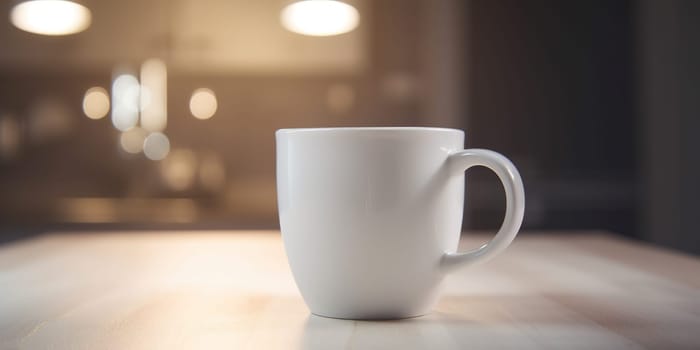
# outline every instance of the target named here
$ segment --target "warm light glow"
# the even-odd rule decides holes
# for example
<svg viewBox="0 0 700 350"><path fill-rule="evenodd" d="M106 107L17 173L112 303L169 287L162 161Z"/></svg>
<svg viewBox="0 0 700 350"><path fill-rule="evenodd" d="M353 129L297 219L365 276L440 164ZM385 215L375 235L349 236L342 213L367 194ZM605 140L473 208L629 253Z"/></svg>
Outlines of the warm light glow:
<svg viewBox="0 0 700 350"><path fill-rule="evenodd" d="M381 78L381 91L386 98L399 102L406 102L416 97L420 93L419 89L420 85L417 78L411 74L403 72L393 72Z"/></svg>
<svg viewBox="0 0 700 350"><path fill-rule="evenodd" d="M11 10L10 17L11 22L18 28L28 32L46 35L64 35L77 33L89 28L91 21L91 12L87 7L71 1L63 0L33 0L19 3Z"/></svg>
<svg viewBox="0 0 700 350"><path fill-rule="evenodd" d="M108 92L103 87L92 87L86 91L83 101L83 110L86 116L91 119L100 119L104 117L109 113L110 107L110 101Z"/></svg>
<svg viewBox="0 0 700 350"><path fill-rule="evenodd" d="M193 184L195 179L197 159L195 153L188 149L177 149L170 153L170 154L164 161L160 163L160 167L161 175L165 183L173 190L181 191L189 189Z"/></svg>
<svg viewBox="0 0 700 350"><path fill-rule="evenodd" d="M0 160L8 160L14 158L18 152L20 141L20 127L17 119L9 115L0 115Z"/></svg>
<svg viewBox="0 0 700 350"><path fill-rule="evenodd" d="M337 113L343 113L348 111L355 105L355 91L351 85L339 83L329 87L326 93L326 104L330 111Z"/></svg>
<svg viewBox="0 0 700 350"><path fill-rule="evenodd" d="M170 223L186 223L196 221L198 214L198 208L192 199L186 198L125 198L103 197L63 197L58 199L57 212L59 220L66 222L91 223L105 223L142 221L146 220L155 222Z"/></svg>
<svg viewBox="0 0 700 350"><path fill-rule="evenodd" d="M135 154L139 153L143 150L144 144L145 139L147 135L146 131L138 127L135 127L121 133L120 138L120 145L123 150L128 153Z"/></svg>
<svg viewBox="0 0 700 350"><path fill-rule="evenodd" d="M142 64L140 73L141 83L140 105L141 109L141 126L148 131L161 131L165 129L167 122L167 71L165 63L158 59L151 59L146 61Z"/></svg>
<svg viewBox="0 0 700 350"><path fill-rule="evenodd" d="M169 140L165 134L159 132L155 132L148 135L145 140L143 146L143 151L146 157L151 160L161 160L166 158L170 150L170 144Z"/></svg>
<svg viewBox="0 0 700 350"><path fill-rule="evenodd" d="M304 0L296 2L285 7L281 13L281 20L282 24L287 30L304 35L317 36L329 36L341 34L349 32L355 29L359 23L359 13L354 7L341 1L329 0Z"/></svg>
<svg viewBox="0 0 700 350"><path fill-rule="evenodd" d="M138 122L140 99L140 86L138 81L135 76L128 74L120 74L114 80L112 86L112 120L113 124L118 130L125 131L135 126Z"/></svg>
<svg viewBox="0 0 700 350"><path fill-rule="evenodd" d="M199 172L199 176L202 187L213 192L221 190L225 184L226 178L226 171L224 162L217 154L209 153L204 156L200 162Z"/></svg>
<svg viewBox="0 0 700 350"><path fill-rule="evenodd" d="M58 140L67 137L73 130L74 116L75 112L64 100L54 97L40 97L32 103L27 111L26 119L24 119L23 128L29 141L35 144L40 144Z"/></svg>
<svg viewBox="0 0 700 350"><path fill-rule="evenodd" d="M218 104L217 103L217 99L213 91L209 89L205 88L201 88L194 91L190 99L190 110L193 116L198 119L208 119L212 117L216 112Z"/></svg>

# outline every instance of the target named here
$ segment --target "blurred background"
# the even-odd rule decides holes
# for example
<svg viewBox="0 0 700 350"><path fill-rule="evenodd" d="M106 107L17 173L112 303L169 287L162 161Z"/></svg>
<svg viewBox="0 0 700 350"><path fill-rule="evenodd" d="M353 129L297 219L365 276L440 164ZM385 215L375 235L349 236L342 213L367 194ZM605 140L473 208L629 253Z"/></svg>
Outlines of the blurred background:
<svg viewBox="0 0 700 350"><path fill-rule="evenodd" d="M369 0L327 1L159 0L83 1L4 1L0 6L0 241L55 229L196 228L277 228L274 164L274 131L279 128L349 126L436 126L466 129L468 147L490 148L509 156L521 170L527 193L525 230L605 230L693 253L700 253L695 219L700 213L700 140L700 20L700 2L688 0L559 1L555 0ZM495 230L502 220L504 201L498 178L485 169L470 170L464 228Z"/></svg>

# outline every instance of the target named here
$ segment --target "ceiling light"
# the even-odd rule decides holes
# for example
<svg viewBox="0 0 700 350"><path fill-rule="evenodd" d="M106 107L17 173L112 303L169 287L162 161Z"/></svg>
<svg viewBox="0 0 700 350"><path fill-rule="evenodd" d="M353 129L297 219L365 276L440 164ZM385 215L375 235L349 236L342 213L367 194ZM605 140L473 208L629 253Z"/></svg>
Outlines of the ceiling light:
<svg viewBox="0 0 700 350"><path fill-rule="evenodd" d="M314 36L328 36L337 35L349 32L355 29L359 23L359 12L352 6L343 2L334 0L303 0L291 4L287 6L282 10L280 18L283 26L288 30L300 34Z"/></svg>
<svg viewBox="0 0 700 350"><path fill-rule="evenodd" d="M37 34L48 35L66 35L80 32L88 28L91 22L91 11L86 7L73 1L61 0L32 0L18 3L11 11L10 16L11 22L18 28L25 31Z"/></svg>

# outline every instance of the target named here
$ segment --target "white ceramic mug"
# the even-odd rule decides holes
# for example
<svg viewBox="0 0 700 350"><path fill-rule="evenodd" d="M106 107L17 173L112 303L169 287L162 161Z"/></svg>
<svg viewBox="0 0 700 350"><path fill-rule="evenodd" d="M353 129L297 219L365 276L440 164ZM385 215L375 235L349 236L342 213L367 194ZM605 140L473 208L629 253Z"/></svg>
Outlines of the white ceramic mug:
<svg viewBox="0 0 700 350"><path fill-rule="evenodd" d="M518 171L508 159L492 151L480 149L464 149L464 132L454 129L411 127L363 127L355 128L284 129L276 131L278 205L283 241L296 284L312 313L328 317L354 319L383 319L412 317L427 314L436 303L444 276L459 267L483 261L500 253L511 243L520 228L524 211L524 190ZM506 196L506 215L501 228L490 242L472 251L461 253L456 252L460 236L464 195L464 170L479 165L492 169L503 183Z"/></svg>

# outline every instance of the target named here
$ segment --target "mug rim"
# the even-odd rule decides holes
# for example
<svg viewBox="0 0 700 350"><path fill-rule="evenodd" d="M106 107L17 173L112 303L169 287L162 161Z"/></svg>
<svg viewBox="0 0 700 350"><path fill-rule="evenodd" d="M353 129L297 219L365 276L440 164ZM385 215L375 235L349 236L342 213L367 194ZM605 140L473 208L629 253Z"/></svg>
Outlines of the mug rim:
<svg viewBox="0 0 700 350"><path fill-rule="evenodd" d="M276 130L276 134L306 133L313 132L339 132L362 131L371 131L375 132L386 131L431 131L457 133L465 134L463 130L451 128L433 127L402 126L401 126L394 127L332 127L310 128L284 128Z"/></svg>

